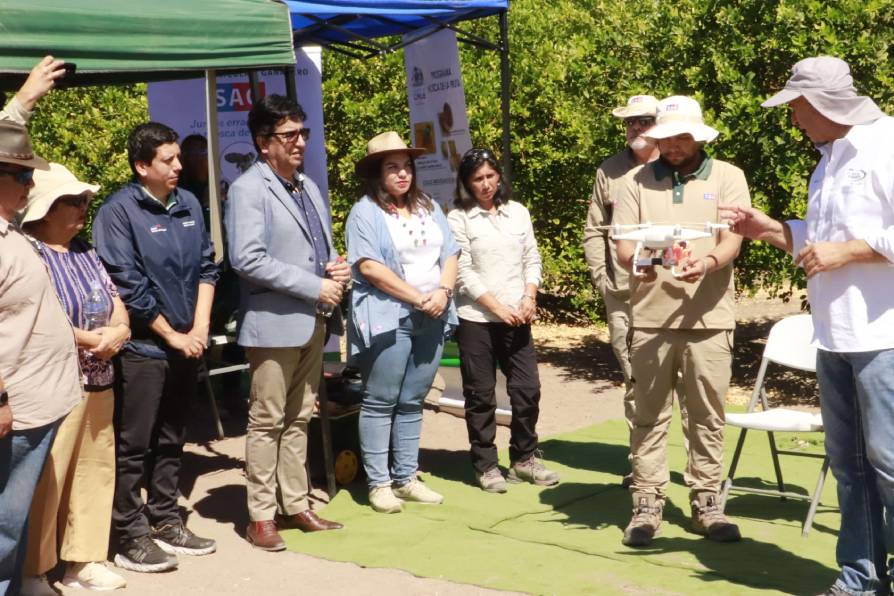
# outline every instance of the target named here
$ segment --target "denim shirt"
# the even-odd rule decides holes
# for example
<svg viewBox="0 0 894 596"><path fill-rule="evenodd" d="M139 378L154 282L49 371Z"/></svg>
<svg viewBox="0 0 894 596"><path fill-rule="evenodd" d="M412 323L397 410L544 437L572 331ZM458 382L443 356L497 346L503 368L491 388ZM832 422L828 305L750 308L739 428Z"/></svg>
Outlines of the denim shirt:
<svg viewBox="0 0 894 596"><path fill-rule="evenodd" d="M348 260L352 269L353 285L348 335L349 356L353 356L370 347L374 336L397 330L399 324L402 302L377 288L361 274L358 264L360 260L369 259L383 264L401 278L406 279L386 223L384 211L368 196L364 196L352 208L346 223L346 237L348 252ZM442 271L447 259L458 254L460 250L450 230L445 216L439 206L435 203L433 217L444 238L439 260ZM450 335L459 322L454 301L450 300L441 318L445 323L445 337Z"/></svg>

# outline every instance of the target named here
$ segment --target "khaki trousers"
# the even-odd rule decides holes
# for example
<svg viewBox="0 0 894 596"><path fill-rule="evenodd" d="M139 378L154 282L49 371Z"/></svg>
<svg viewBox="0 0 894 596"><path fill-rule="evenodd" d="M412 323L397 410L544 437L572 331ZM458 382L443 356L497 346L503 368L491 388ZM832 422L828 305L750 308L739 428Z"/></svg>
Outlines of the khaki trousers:
<svg viewBox="0 0 894 596"><path fill-rule="evenodd" d="M272 520L277 511L286 515L299 513L309 508L307 497L309 486L305 466L307 450L307 431L318 393L322 370L324 324L318 320L314 333L308 343L300 347L272 348L250 347L246 348L251 374L250 404L246 438L247 505L251 521Z"/></svg>
<svg viewBox="0 0 894 596"><path fill-rule="evenodd" d="M23 575L30 576L41 575L55 567L59 559L70 562L104 561L107 555L115 477L115 452L113 422L114 402L112 389L95 392L84 392L84 399L62 421L34 495L29 515L27 551Z"/></svg>
<svg viewBox="0 0 894 596"><path fill-rule="evenodd" d="M663 496L669 479L666 451L668 429L672 415L673 389L679 383L685 396L688 415L689 453L684 479L692 498L701 492L719 493L722 479L723 431L725 421L724 402L731 374L732 330L667 330L635 329L631 341L631 362L633 374L636 411L631 439L633 478L632 491Z"/></svg>
<svg viewBox="0 0 894 596"><path fill-rule="evenodd" d="M632 369L629 352L630 332L630 308L628 300L622 300L609 292L602 297L606 307L606 318L612 349L623 374L625 386L624 403L624 413L631 435L634 428L634 419L636 410L635 397L632 380ZM679 386L674 390L679 403L684 439L684 447L687 452L689 448L688 427L688 419L685 402L684 395Z"/></svg>

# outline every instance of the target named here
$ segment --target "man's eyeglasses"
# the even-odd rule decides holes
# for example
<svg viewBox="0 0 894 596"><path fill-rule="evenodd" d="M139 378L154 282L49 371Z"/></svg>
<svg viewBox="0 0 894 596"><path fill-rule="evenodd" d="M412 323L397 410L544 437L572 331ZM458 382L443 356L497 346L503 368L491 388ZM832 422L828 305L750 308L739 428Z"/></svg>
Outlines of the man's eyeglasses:
<svg viewBox="0 0 894 596"><path fill-rule="evenodd" d="M308 140L312 130L308 128L301 128L286 132L272 132L269 136L275 136L280 139L281 142L286 143L292 143L298 140L299 135L304 141Z"/></svg>
<svg viewBox="0 0 894 596"><path fill-rule="evenodd" d="M63 196L57 199L57 202L65 205L77 208L82 208L86 206L90 201L90 197L86 195L82 194L83 195L71 195Z"/></svg>
<svg viewBox="0 0 894 596"><path fill-rule="evenodd" d="M28 185L32 181L34 169L28 168L20 170L9 170L0 168L0 174L8 175L12 177L20 184L24 186Z"/></svg>
<svg viewBox="0 0 894 596"><path fill-rule="evenodd" d="M642 127L652 127L655 123L655 117L631 117L624 119L624 123L627 127L635 125Z"/></svg>

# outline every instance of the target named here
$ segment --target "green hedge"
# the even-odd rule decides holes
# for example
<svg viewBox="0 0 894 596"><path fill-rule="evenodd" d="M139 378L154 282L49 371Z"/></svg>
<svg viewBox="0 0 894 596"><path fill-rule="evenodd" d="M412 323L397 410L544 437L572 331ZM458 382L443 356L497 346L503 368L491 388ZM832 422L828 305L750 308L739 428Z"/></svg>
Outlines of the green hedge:
<svg viewBox="0 0 894 596"><path fill-rule="evenodd" d="M515 197L530 206L545 263L544 302L558 318L582 320L598 319L600 306L590 285L579 241L597 163L623 146L623 130L609 110L636 93L695 95L702 103L708 121L723 133L709 149L714 156L735 163L746 172L755 204L780 218L804 214L807 180L818 156L804 136L790 125L787 109L763 110L758 103L784 84L792 64L803 57L827 53L849 60L860 90L876 99L883 109L894 110L894 0L786 1L758 0L641 0L635 3L595 0L514 0L509 16L512 71L512 132ZM352 166L365 152L366 140L383 130L394 129L410 137L402 54L362 61L327 51L324 55L324 92L330 184L336 234L340 238L347 212L360 191ZM146 117L144 91L140 87L58 92L49 99L33 123L39 149L110 189L128 178L123 141L129 128ZM500 135L498 54L462 45L461 56L473 143L499 149ZM739 285L748 290L763 286L784 293L803 286L803 278L778 251L758 243L746 244L738 263ZM498 21L492 18L463 25L493 40L497 39Z"/></svg>

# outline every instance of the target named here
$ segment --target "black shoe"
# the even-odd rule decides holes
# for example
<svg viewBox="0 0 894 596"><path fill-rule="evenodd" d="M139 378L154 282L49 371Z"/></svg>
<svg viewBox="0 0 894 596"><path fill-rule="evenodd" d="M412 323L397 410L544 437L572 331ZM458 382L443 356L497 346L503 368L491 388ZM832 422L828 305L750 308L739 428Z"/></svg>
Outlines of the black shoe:
<svg viewBox="0 0 894 596"><path fill-rule="evenodd" d="M159 547L167 553L174 554L180 554L197 556L210 554L216 551L216 542L211 539L198 537L188 529L180 521L156 527L151 529L151 537Z"/></svg>
<svg viewBox="0 0 894 596"><path fill-rule="evenodd" d="M176 568L178 564L176 556L170 555L163 551L148 535L144 535L122 543L114 559L114 564L119 567L134 571L148 573L164 571Z"/></svg>

